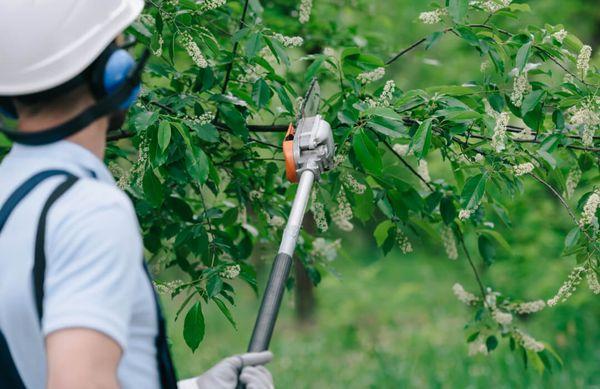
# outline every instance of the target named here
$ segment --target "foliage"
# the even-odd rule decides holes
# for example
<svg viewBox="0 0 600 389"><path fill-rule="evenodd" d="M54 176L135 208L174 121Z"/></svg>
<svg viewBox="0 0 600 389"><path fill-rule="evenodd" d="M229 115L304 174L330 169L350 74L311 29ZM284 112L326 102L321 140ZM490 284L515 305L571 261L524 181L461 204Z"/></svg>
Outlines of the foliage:
<svg viewBox="0 0 600 389"><path fill-rule="evenodd" d="M177 315L186 311L184 338L194 350L204 337L203 304L211 302L235 325L230 308L234 303L233 278L239 277L256 289L256 274L250 258L261 250L274 252L295 187L284 181L279 135L296 116L300 97L313 76L319 78L326 90L321 113L333 126L337 146L336 169L326 176L312 195L311 214L317 228L303 231L298 253L316 285L328 267L335 236L352 231L357 221L372 229L378 246L387 254L395 245L409 253L418 239L442 241L450 258L465 257L478 283L478 296L456 286L455 293L474 309L468 340L476 352L493 352L502 336L511 339L510 346L540 366L548 366L559 358L548 344L538 342L518 328L516 317L525 315L522 301L487 288L464 241L466 235L477 237L479 254L487 267L493 264L498 251L511 249L490 220L512 224L505 202L522 193L524 180L534 181L553 194L573 219L572 231L565 237L564 256L576 256L578 266L551 304L566 299L583 278L587 278L591 290L598 294L598 178L600 73L589 65L590 49L560 26L525 26L510 32L499 21L529 12L529 6L504 0L475 1L451 0L419 17L435 31L386 60L376 40L368 43L353 35L354 27L319 19L322 15L336 16L337 2L321 2L318 13L310 14L310 1L303 1L299 11L288 2L272 1L267 8L258 0L247 0L241 3L218 0L153 0L130 31L141 45L149 46L155 53L146 73L140 102L133 108L123 132L112 136L109 158L120 185L134 197L153 271L169 279L166 269L177 268L186 276L158 283L163 290L186 297ZM458 39L481 57L481 73L466 75L460 84L431 86L424 89L402 90L384 76L388 69L418 47L431 49L445 39ZM454 179L430 178L427 160L441 157ZM368 13L369 2L355 1L355 5Z"/></svg>

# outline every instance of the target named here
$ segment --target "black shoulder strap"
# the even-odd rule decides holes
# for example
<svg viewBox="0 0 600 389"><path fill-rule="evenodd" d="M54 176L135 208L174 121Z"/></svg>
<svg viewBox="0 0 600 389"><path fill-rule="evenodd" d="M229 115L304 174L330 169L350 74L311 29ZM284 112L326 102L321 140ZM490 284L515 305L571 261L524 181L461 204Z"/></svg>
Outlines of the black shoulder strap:
<svg viewBox="0 0 600 389"><path fill-rule="evenodd" d="M34 263L32 274L33 278L34 292L37 313L40 324L43 316L43 304L45 277L46 261L45 251L46 229L47 216L49 211L53 204L77 182L78 178L74 176L70 176L52 192L45 204L40 215L37 230L35 246Z"/></svg>

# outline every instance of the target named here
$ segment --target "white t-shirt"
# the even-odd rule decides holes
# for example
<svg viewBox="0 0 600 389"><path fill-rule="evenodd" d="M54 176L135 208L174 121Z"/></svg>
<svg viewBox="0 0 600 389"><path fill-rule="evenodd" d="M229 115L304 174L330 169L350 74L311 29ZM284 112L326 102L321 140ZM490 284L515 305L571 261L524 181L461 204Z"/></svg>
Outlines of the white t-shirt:
<svg viewBox="0 0 600 389"><path fill-rule="evenodd" d="M157 333L157 318L152 286L143 269L143 248L137 220L131 203L127 196L117 188L111 175L102 162L86 149L68 141L62 141L50 145L33 147L16 145L0 165L0 207L17 187L30 177L43 170L62 169L82 178L53 205L48 214L46 234L46 269L43 320L41 334L34 302L32 279L33 254L38 220L43 206L51 193L65 178L53 177L41 184L22 201L11 216L0 236L0 329L5 336L17 368L26 386L31 389L46 388L46 359L43 338L54 331L74 327L93 329L106 334L121 346L123 354L118 371L118 377L122 388L159 388L155 341Z"/></svg>

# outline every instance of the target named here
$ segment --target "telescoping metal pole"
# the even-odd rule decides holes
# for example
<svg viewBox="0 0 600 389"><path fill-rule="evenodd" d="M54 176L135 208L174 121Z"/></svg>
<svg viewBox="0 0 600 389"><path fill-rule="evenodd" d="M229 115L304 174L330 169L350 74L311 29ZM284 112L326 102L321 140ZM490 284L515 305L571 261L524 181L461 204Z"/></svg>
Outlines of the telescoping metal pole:
<svg viewBox="0 0 600 389"><path fill-rule="evenodd" d="M263 351L268 349L277 317L285 287L290 271L294 252L315 177L314 171L306 170L301 174L297 191L286 227L284 231L280 247L272 268L250 342L248 352L254 352Z"/></svg>

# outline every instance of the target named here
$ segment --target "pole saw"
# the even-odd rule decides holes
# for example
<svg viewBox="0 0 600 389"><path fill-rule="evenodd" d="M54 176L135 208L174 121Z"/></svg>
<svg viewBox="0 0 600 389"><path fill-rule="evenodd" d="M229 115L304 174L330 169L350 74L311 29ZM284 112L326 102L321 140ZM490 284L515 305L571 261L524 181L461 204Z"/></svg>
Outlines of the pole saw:
<svg viewBox="0 0 600 389"><path fill-rule="evenodd" d="M248 349L249 353L268 350L280 307L286 284L291 268L293 255L300 232L302 223L313 185L320 180L321 174L332 168L335 149L331 127L318 113L320 102L320 86L315 78L311 84L303 102L298 118L296 128L291 123L283 142L283 149L286 167L286 176L290 182L298 183L298 187L284 232L277 256L275 258L256 321Z"/></svg>

